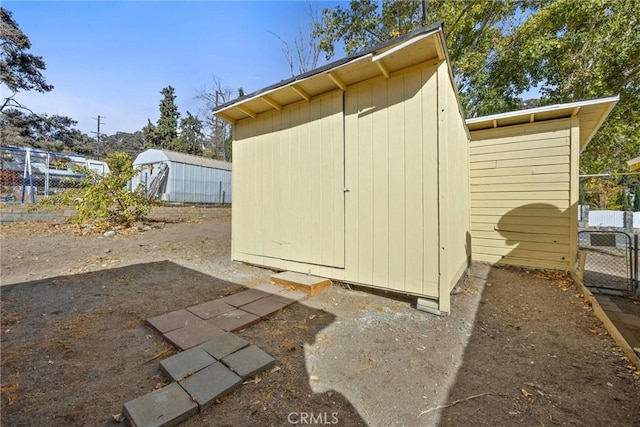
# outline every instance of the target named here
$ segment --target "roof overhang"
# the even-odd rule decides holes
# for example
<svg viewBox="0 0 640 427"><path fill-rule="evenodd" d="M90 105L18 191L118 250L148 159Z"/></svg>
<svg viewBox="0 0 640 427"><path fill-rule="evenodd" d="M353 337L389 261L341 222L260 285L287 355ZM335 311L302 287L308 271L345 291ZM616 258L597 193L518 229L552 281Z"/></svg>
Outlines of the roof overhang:
<svg viewBox="0 0 640 427"><path fill-rule="evenodd" d="M255 118L259 114L272 110L281 110L284 106L302 101L309 101L314 97L336 90L346 91L347 87L362 81L381 75L389 78L392 73L431 60L448 60L442 24L438 23L433 25L421 28L413 32L336 61L306 73L281 82L222 105L212 111L216 116L231 123L250 117Z"/></svg>
<svg viewBox="0 0 640 427"><path fill-rule="evenodd" d="M475 118L467 119L466 123L470 132L503 127L566 118L573 116L578 116L580 129L580 150L583 150L595 134L619 100L619 96L601 98L562 104L558 104L523 110L509 112Z"/></svg>

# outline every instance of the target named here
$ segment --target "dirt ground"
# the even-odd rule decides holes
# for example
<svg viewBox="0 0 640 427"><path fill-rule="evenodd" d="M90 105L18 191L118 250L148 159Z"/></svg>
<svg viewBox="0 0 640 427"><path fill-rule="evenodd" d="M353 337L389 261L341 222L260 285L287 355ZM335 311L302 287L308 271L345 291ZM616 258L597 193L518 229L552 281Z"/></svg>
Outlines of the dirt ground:
<svg viewBox="0 0 640 427"><path fill-rule="evenodd" d="M411 300L336 284L325 293L296 304L239 334L276 357L276 369L262 374L183 424L187 426L300 425L312 415L315 424L355 426L582 425L640 426L640 378L606 333L569 279L563 276L478 265L461 282L452 298L452 314L442 318L415 310ZM168 383L159 370L159 361L175 352L157 334L143 324L144 319L226 295L267 282L272 271L230 262L230 217L152 225L152 230L119 232L113 238L68 225L22 224L0 226L2 425L118 426L112 416L120 413L124 403Z"/></svg>

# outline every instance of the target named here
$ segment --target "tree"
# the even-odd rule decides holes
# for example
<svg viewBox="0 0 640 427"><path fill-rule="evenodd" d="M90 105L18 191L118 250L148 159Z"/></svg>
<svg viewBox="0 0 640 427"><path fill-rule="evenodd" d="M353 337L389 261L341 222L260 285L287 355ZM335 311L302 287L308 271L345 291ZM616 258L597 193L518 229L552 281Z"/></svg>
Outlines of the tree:
<svg viewBox="0 0 640 427"><path fill-rule="evenodd" d="M640 212L640 183L638 184L637 184L634 191L633 210L635 212Z"/></svg>
<svg viewBox="0 0 640 427"><path fill-rule="evenodd" d="M180 123L179 144L179 151L184 152L189 154L200 155L202 154L202 147L204 138L202 122L188 111L187 112L187 117L182 119Z"/></svg>
<svg viewBox="0 0 640 427"><path fill-rule="evenodd" d="M320 25L320 20L317 8L309 7L308 12L311 29L307 32L303 31L299 26L298 33L292 43L288 42L272 31L268 31L282 43L282 50L289 67L290 71L292 77L296 75L305 73L317 67L320 57L321 49L317 39L312 36L314 28Z"/></svg>
<svg viewBox="0 0 640 427"><path fill-rule="evenodd" d="M78 130L73 128L78 122L66 116L56 115L50 116L24 112L13 107L4 111L0 119L0 139L7 144L17 146L24 146L53 151L68 152L83 154L94 154L95 146L92 139Z"/></svg>
<svg viewBox="0 0 640 427"><path fill-rule="evenodd" d="M102 148L105 153L120 152L124 152L128 154L134 159L144 148L144 137L142 131L137 131L133 133L121 132L116 132L115 134L107 136L101 139L103 147Z"/></svg>
<svg viewBox="0 0 640 427"><path fill-rule="evenodd" d="M241 87L236 91L226 86L222 83L221 79L214 75L212 81L209 85L202 86L196 95L196 99L204 102L204 108L200 111L201 121L203 125L203 132L205 136L205 154L213 158L227 161L231 161L231 144L229 143L231 132L231 127L227 122L217 117L213 114L213 110L218 106L230 101L237 95L238 98L245 96L244 91Z"/></svg>
<svg viewBox="0 0 640 427"><path fill-rule="evenodd" d="M43 58L26 52L31 48L31 41L20 29L17 23L13 20L11 12L0 6L0 45L2 49L0 53L0 82L6 86L12 94L4 98L0 107L0 113L9 107L25 108L13 98L21 90L29 91L34 90L42 93L50 91L54 88L47 83L41 72L47 68Z"/></svg>
<svg viewBox="0 0 640 427"><path fill-rule="evenodd" d="M542 96L541 101L542 105L620 94L621 100L581 157L581 173L623 172L626 168L625 161L636 155L640 140L637 130L640 124L640 3L635 0L545 0L532 4L531 13L503 42L497 49L498 58L490 67L491 82L499 93L517 93L538 85Z"/></svg>
<svg viewBox="0 0 640 427"><path fill-rule="evenodd" d="M147 126L143 127L143 132L146 148L157 148L173 150L179 149L178 132L178 121L180 114L175 103L175 90L171 85L162 89L160 93L164 96L159 105L160 116L155 126L149 120Z"/></svg>
<svg viewBox="0 0 640 427"><path fill-rule="evenodd" d="M314 33L328 57L333 55L335 45L341 41L347 54L405 33L428 22L443 21L454 76L468 117L497 113L521 108L526 106L520 98L523 93L533 88L539 88L541 96L536 105L545 105L620 94L621 101L582 155L581 173L621 172L626 168L625 161L636 155L640 140L637 130L640 126L640 2L633 0L512 0L485 2L463 2L452 0L409 2L386 0L380 2L370 1L350 2L349 8L338 7L324 10L323 20L316 26Z"/></svg>

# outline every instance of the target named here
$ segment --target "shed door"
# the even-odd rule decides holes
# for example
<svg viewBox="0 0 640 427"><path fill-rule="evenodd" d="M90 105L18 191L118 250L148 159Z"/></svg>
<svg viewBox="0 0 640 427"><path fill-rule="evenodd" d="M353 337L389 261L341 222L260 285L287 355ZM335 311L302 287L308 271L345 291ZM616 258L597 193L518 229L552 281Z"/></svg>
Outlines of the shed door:
<svg viewBox="0 0 640 427"><path fill-rule="evenodd" d="M337 91L313 99L261 114L255 119L242 120L236 124L234 151L234 224L233 228L234 252L334 267L344 267L344 123L342 92Z"/></svg>

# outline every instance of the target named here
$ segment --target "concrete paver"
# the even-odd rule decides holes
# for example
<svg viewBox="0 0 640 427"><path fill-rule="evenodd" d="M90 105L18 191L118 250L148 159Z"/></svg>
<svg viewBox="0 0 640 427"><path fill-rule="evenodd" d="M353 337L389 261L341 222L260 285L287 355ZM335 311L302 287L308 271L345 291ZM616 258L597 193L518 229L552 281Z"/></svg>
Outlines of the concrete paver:
<svg viewBox="0 0 640 427"><path fill-rule="evenodd" d="M236 308L219 300L213 300L198 305L186 308L187 310L201 318L205 320L209 319L218 315L231 311Z"/></svg>
<svg viewBox="0 0 640 427"><path fill-rule="evenodd" d="M123 414L133 427L167 427L176 426L198 412L198 405L194 402L186 391L176 383L172 383L167 386L147 394L124 404Z"/></svg>
<svg viewBox="0 0 640 427"><path fill-rule="evenodd" d="M196 317L199 322L194 322L183 328L173 330L163 335L172 345L182 350L186 350L201 344L219 334L224 333L224 331L208 321Z"/></svg>
<svg viewBox="0 0 640 427"><path fill-rule="evenodd" d="M242 383L242 379L221 363L218 362L179 382L180 386L196 401L200 409L203 410L212 403L215 399L228 393L237 387Z"/></svg>
<svg viewBox="0 0 640 427"><path fill-rule="evenodd" d="M202 344L197 348L201 349L217 360L219 360L249 345L247 341L236 335L230 332L226 332L226 333L218 335L210 340Z"/></svg>
<svg viewBox="0 0 640 427"><path fill-rule="evenodd" d="M275 365L275 360L273 357L254 345L250 345L222 359L222 362L244 379L253 375L255 375L265 370L269 369Z"/></svg>
<svg viewBox="0 0 640 427"><path fill-rule="evenodd" d="M191 323L201 321L197 316L186 310L182 309L151 318L145 320L145 323L162 334L184 327L189 326Z"/></svg>
<svg viewBox="0 0 640 427"><path fill-rule="evenodd" d="M255 289L248 289L237 293L220 299L218 300L236 307L240 307L244 305L252 302L262 298L268 297L272 295L272 293L262 291Z"/></svg>
<svg viewBox="0 0 640 427"><path fill-rule="evenodd" d="M210 353L199 347L195 347L177 354L161 361L160 366L161 370L170 378L174 381L178 381L197 372L202 369L217 362L217 360Z"/></svg>
<svg viewBox="0 0 640 427"><path fill-rule="evenodd" d="M234 332L239 331L255 324L261 320L260 316L250 313L240 309L238 309L225 313L208 320L207 322L225 331Z"/></svg>
<svg viewBox="0 0 640 427"><path fill-rule="evenodd" d="M261 317L262 318L268 317L286 306L288 304L286 302L282 302L282 300L277 299L280 295L275 295L267 298L263 298L243 306L240 308L243 310Z"/></svg>

